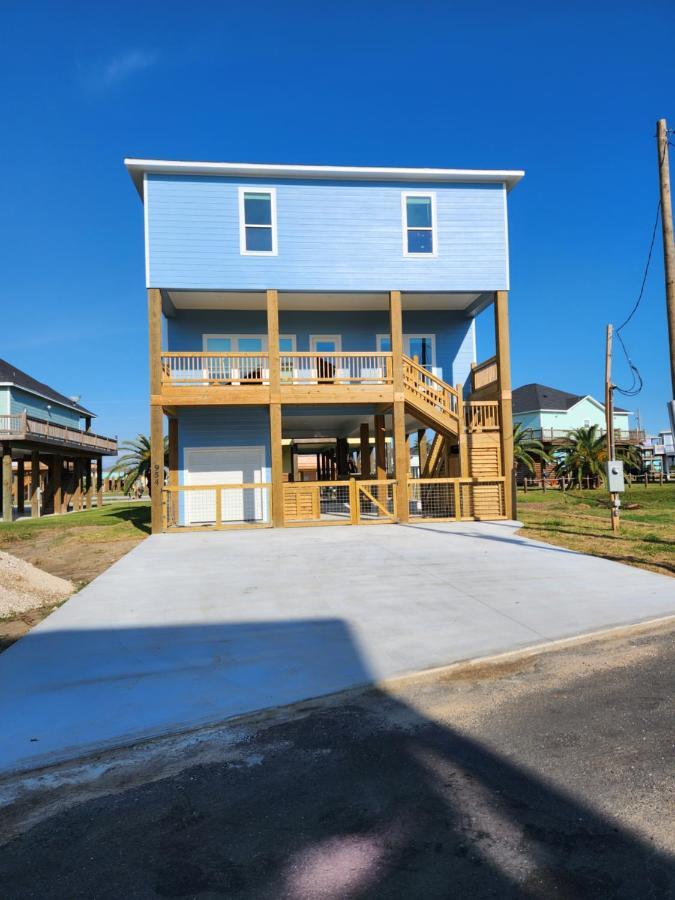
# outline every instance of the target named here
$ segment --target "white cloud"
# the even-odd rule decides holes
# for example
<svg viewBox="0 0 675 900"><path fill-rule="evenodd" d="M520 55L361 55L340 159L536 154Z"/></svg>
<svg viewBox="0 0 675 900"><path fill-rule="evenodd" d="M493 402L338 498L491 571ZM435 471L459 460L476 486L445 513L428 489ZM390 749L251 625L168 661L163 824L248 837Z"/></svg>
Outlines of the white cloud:
<svg viewBox="0 0 675 900"><path fill-rule="evenodd" d="M87 86L93 90L103 90L114 87L138 73L154 66L159 58L159 54L155 51L136 49L119 54L105 63L93 66L87 74L86 81Z"/></svg>

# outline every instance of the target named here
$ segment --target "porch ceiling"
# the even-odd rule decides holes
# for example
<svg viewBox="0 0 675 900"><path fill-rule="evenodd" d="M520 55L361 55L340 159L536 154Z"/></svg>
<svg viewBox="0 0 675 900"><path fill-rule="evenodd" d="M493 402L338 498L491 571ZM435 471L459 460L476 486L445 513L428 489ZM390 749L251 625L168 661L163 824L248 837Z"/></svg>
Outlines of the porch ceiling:
<svg viewBox="0 0 675 900"><path fill-rule="evenodd" d="M337 293L279 292L279 310L342 310L349 309L357 311L388 310L389 296L386 292L341 292ZM170 302L165 305L165 314L171 314L171 305L176 309L253 309L264 310L266 306L266 296L264 291L199 291L169 290L164 293ZM404 292L402 296L402 309L464 310L474 305L481 296L481 292L432 292L428 293Z"/></svg>
<svg viewBox="0 0 675 900"><path fill-rule="evenodd" d="M372 425L372 416L357 413L353 415L337 414L329 413L309 416L302 414L297 415L289 414L284 410L282 425L282 433L284 438L337 438L357 436L361 423L368 421Z"/></svg>

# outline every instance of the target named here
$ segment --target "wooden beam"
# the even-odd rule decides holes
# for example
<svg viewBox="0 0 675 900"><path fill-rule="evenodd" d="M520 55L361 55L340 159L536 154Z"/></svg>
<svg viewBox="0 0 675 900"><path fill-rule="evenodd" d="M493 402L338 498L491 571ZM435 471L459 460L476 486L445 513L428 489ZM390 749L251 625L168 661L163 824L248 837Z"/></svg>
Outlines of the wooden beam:
<svg viewBox="0 0 675 900"><path fill-rule="evenodd" d="M162 527L162 496L164 484L164 454L163 413L161 407L151 404L150 415L150 436L151 450L150 481L151 503L151 529L153 534L161 533ZM162 300L160 290L150 288L148 292L148 326L149 348L150 390L151 397L160 394L162 385L161 352L161 334Z"/></svg>
<svg viewBox="0 0 675 900"><path fill-rule="evenodd" d="M418 458L420 474L420 477L423 477L423 472L425 471L428 457L428 443L426 437L426 429L420 429L417 431L418 451Z"/></svg>
<svg viewBox="0 0 675 900"><path fill-rule="evenodd" d="M396 483L398 521L402 523L408 522L409 514L408 487L409 462L410 456L408 443L405 428L405 403L401 401L395 401L393 411L394 441L395 473Z"/></svg>
<svg viewBox="0 0 675 900"><path fill-rule="evenodd" d="M96 457L96 483L97 505L99 509L103 507L103 474L102 457Z"/></svg>
<svg viewBox="0 0 675 900"><path fill-rule="evenodd" d="M39 451L33 450L31 454L31 476L30 491L31 517L35 518L39 517L40 512L39 507L40 465L40 460Z"/></svg>
<svg viewBox="0 0 675 900"><path fill-rule="evenodd" d="M513 431L512 408L508 306L508 291L496 291L494 304L496 353L498 369L498 397L500 416L502 470L505 477L504 486L505 513L508 518L514 518L512 482L513 470Z"/></svg>
<svg viewBox="0 0 675 900"><path fill-rule="evenodd" d="M13 517L12 494L12 466L11 445L5 443L2 446L2 517L5 522L11 522Z"/></svg>
<svg viewBox="0 0 675 900"><path fill-rule="evenodd" d="M178 430L179 426L178 419L174 417L170 417L168 421L168 485L171 487L177 487L179 482L179 436ZM169 495L168 500L169 507L167 511L169 518L169 525L178 525L179 496L178 492ZM218 497L221 492L217 492Z"/></svg>
<svg viewBox="0 0 675 900"><path fill-rule="evenodd" d="M458 446L459 456L459 477L469 477L469 458L464 406L463 393L463 386L457 383L456 388L458 395L457 410L459 421Z"/></svg>
<svg viewBox="0 0 675 900"><path fill-rule="evenodd" d="M17 468L17 515L20 516L24 514L25 500L25 463L23 457L18 459Z"/></svg>
<svg viewBox="0 0 675 900"><path fill-rule="evenodd" d="M384 415L375 415L374 420L375 442L375 454L376 474L377 480L383 480L387 478L386 463L386 444L385 440L386 434L385 419Z"/></svg>
<svg viewBox="0 0 675 900"><path fill-rule="evenodd" d="M85 469L85 505L87 510L92 509L92 497L93 493L92 480L92 460L89 458L84 461Z"/></svg>
<svg viewBox="0 0 675 900"><path fill-rule="evenodd" d="M58 515L62 513L62 480L63 460L60 455L56 455L53 462L52 473L54 484L52 495L53 497L53 510L54 514Z"/></svg>
<svg viewBox="0 0 675 900"><path fill-rule="evenodd" d="M150 413L150 443L151 447L150 474L151 510L151 530L154 535L162 532L162 511L164 480L164 450L163 413L161 407L151 406Z"/></svg>
<svg viewBox="0 0 675 900"><path fill-rule="evenodd" d="M392 356L394 398L393 409L394 452L398 518L401 523L408 522L409 510L408 493L409 449L405 429L405 402L402 359L403 353L403 335L401 291L390 291L390 332Z"/></svg>
<svg viewBox="0 0 675 900"><path fill-rule="evenodd" d="M272 524L276 527L283 527L284 523L283 502L283 464L282 441L282 409L280 403L271 403L269 408L270 430L272 497Z"/></svg>
<svg viewBox="0 0 675 900"><path fill-rule="evenodd" d="M267 290L266 295L267 323L267 335L270 391L270 402L280 402L280 387L279 328L278 290Z"/></svg>
<svg viewBox="0 0 675 900"><path fill-rule="evenodd" d="M360 429L360 473L362 478L371 478L371 462L370 431L369 424L366 422L361 424Z"/></svg>

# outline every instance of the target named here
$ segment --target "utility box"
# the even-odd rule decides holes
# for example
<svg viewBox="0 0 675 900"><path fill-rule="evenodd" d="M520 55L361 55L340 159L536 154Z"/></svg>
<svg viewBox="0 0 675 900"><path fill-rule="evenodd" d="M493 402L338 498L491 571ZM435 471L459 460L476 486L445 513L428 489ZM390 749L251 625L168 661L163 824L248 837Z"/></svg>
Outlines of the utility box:
<svg viewBox="0 0 675 900"><path fill-rule="evenodd" d="M609 493L619 493L624 492L625 488L624 483L624 479L623 462L619 460L609 460L606 465L607 479L607 485Z"/></svg>

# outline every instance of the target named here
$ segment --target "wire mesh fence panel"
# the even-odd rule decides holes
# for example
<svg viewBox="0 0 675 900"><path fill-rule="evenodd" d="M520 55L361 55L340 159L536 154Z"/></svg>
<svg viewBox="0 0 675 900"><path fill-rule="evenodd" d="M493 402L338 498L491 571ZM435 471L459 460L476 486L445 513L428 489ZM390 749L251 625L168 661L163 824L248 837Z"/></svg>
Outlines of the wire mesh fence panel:
<svg viewBox="0 0 675 900"><path fill-rule="evenodd" d="M459 484L458 480L439 480L435 482L430 480L409 480L409 518L414 519L457 519L457 500Z"/></svg>
<svg viewBox="0 0 675 900"><path fill-rule="evenodd" d="M209 528L216 529L232 527L263 526L271 524L270 484L253 485L236 484L234 485L210 485L202 487L184 486L165 489L163 500L165 528Z"/></svg>
<svg viewBox="0 0 675 900"><path fill-rule="evenodd" d="M343 520L349 521L351 518L351 501L349 484L328 484L319 484L319 496L320 516L321 520L334 520L338 521Z"/></svg>
<svg viewBox="0 0 675 900"><path fill-rule="evenodd" d="M392 521L395 516L395 482L373 481L357 482L356 487L358 499L358 516L360 522Z"/></svg>

